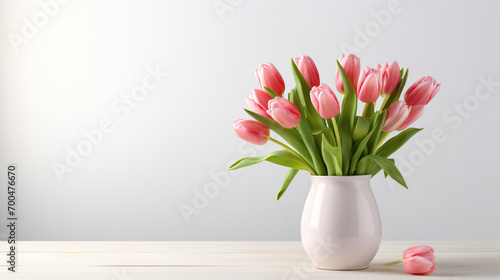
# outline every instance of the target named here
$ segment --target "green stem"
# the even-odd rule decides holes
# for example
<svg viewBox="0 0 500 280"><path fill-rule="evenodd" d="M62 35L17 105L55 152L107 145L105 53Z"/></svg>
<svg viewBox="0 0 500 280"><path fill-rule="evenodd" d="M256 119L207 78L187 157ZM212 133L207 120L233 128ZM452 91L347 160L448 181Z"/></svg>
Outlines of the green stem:
<svg viewBox="0 0 500 280"><path fill-rule="evenodd" d="M380 139L378 144L375 150L375 151L379 149L384 142L390 134L390 132L381 132L384 134L381 139Z"/></svg>
<svg viewBox="0 0 500 280"><path fill-rule="evenodd" d="M341 145L339 131L337 123L335 117L331 119L331 121L333 125L334 130L336 139L339 149L341 149Z"/></svg>
<svg viewBox="0 0 500 280"><path fill-rule="evenodd" d="M271 137L269 137L269 139L270 141L275 143L282 147L286 150L289 151L295 155L304 165L312 175L317 175L313 168L311 167L303 157L294 150L285 144Z"/></svg>
<svg viewBox="0 0 500 280"><path fill-rule="evenodd" d="M391 95L389 94L385 94L383 98L383 101L381 105L380 110L382 110L385 106Z"/></svg>
<svg viewBox="0 0 500 280"><path fill-rule="evenodd" d="M383 264L384 266L393 265L401 263L405 262L404 261L404 259L400 259L400 260L389 262Z"/></svg>
<svg viewBox="0 0 500 280"><path fill-rule="evenodd" d="M334 127L331 119L327 119L326 122L327 120L327 126L332 130L331 137L332 135L331 140L332 142L335 147L338 147L338 145L335 135L336 134L332 131L334 131Z"/></svg>
<svg viewBox="0 0 500 280"><path fill-rule="evenodd" d="M373 114L375 109L376 101L372 103L365 103L362 114L363 117L367 117L370 118Z"/></svg>

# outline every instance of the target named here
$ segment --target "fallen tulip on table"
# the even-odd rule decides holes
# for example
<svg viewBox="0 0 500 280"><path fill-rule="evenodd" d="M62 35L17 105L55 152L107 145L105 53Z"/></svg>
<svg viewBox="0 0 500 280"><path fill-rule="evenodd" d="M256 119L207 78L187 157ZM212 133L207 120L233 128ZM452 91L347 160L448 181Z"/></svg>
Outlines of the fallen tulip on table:
<svg viewBox="0 0 500 280"><path fill-rule="evenodd" d="M431 273L437 270L436 264L436 258L434 255L434 249L429 246L420 245L422 246L417 246L406 249L403 253L403 259L391 262L386 263L383 265L392 265L402 263L406 272L410 274L421 275L426 275Z"/></svg>

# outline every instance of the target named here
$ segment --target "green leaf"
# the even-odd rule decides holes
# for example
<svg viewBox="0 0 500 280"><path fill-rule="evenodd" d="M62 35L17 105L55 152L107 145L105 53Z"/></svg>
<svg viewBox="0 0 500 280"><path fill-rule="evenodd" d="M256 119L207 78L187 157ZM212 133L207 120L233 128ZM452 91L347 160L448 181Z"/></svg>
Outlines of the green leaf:
<svg viewBox="0 0 500 280"><path fill-rule="evenodd" d="M292 57L291 61L292 67L292 71L294 76L299 103L295 103L298 107L302 107L303 115L309 120L313 119L319 124L326 126L323 119L316 110L312 104L310 96L311 87L307 83Z"/></svg>
<svg viewBox="0 0 500 280"><path fill-rule="evenodd" d="M416 129L418 128L408 128L403 131L386 142L375 152L375 154L387 158L399 149L412 137L424 128ZM378 165L373 165L375 166L371 167L370 173L372 177L376 175L381 169Z"/></svg>
<svg viewBox="0 0 500 280"><path fill-rule="evenodd" d="M366 155L359 161L358 165L360 164L364 164L364 161L372 160L373 161L379 166L392 178L397 182L407 189L409 189L408 188L404 179L400 172L394 163L390 160L386 158L376 155ZM362 174L358 174L356 175L360 175Z"/></svg>
<svg viewBox="0 0 500 280"><path fill-rule="evenodd" d="M334 176L335 174L335 170L334 161L335 161L333 157L327 150L325 146L328 145L330 145L324 136L322 138L322 153L323 159L327 168L327 175L330 176Z"/></svg>
<svg viewBox="0 0 500 280"><path fill-rule="evenodd" d="M299 109L301 112L301 120L298 126L298 130L302 137L302 138L312 160L315 171L318 175L322 175L326 174L326 168L321 157L318 145L320 139L312 135L311 128L311 122L314 118L316 121L314 125L318 124L326 127L324 119L317 113L312 104L310 98L310 88L292 58L291 60L292 70L296 84L296 88L293 94L293 99L298 99Z"/></svg>
<svg viewBox="0 0 500 280"><path fill-rule="evenodd" d="M312 164L312 160L308 150L303 141L301 136L296 129L289 129L285 128L278 123L272 119L265 117L254 112L246 109L244 109L249 115L259 122L263 124L279 135L295 149L311 166Z"/></svg>
<svg viewBox="0 0 500 280"><path fill-rule="evenodd" d="M252 165L266 161L279 165L296 169L304 170L309 172L307 168L303 165L299 158L295 155L289 151L285 150L277 150L279 151L274 151L266 155L258 157L249 157L243 158L237 161L227 169L229 170L233 170Z"/></svg>
<svg viewBox="0 0 500 280"><path fill-rule="evenodd" d="M265 87L264 87L266 92L273 98L279 97L278 96L272 89Z"/></svg>
<svg viewBox="0 0 500 280"><path fill-rule="evenodd" d="M299 110L301 109L299 105L298 107L297 104L300 104L298 98L297 100L295 89L292 89L288 94L288 100L293 103L297 106ZM301 112L302 114L302 111Z"/></svg>
<svg viewBox="0 0 500 280"><path fill-rule="evenodd" d="M356 119L356 123L353 134L353 141L356 142L360 139L361 139L367 135L370 129L370 118L364 117L357 117Z"/></svg>
<svg viewBox="0 0 500 280"><path fill-rule="evenodd" d="M323 119L321 119L320 123L319 121L313 118L308 118L308 120L310 124L311 130L314 131L322 130L326 128L328 128L325 123L325 120Z"/></svg>
<svg viewBox="0 0 500 280"><path fill-rule="evenodd" d="M322 140L322 152L323 158L327 167L327 174L330 176L342 176L342 170L341 153L340 148L332 146L328 140L327 139L325 135L323 135Z"/></svg>
<svg viewBox="0 0 500 280"><path fill-rule="evenodd" d="M312 134L315 135L322 135L320 134L331 135L333 138L333 130L331 128L327 127L325 128L324 128L320 130L316 130L312 129ZM330 137L329 135L328 137Z"/></svg>
<svg viewBox="0 0 500 280"><path fill-rule="evenodd" d="M317 175L326 175L326 168L321 157L319 148L314 135L313 135L308 121L306 117L302 116L300 122L298 125L298 130L311 157L314 164L312 165L316 171Z"/></svg>
<svg viewBox="0 0 500 280"><path fill-rule="evenodd" d="M290 168L287 172L281 184L277 197L277 201L279 201L282 196L289 186L299 171L300 170L296 169Z"/></svg>
<svg viewBox="0 0 500 280"><path fill-rule="evenodd" d="M349 127L353 128L357 110L357 104L358 98L357 100L356 92L350 79L345 71L342 67L340 63L337 61L339 72L342 78L343 83L345 92L344 93L344 100L343 98L340 120L341 123L346 122Z"/></svg>
<svg viewBox="0 0 500 280"><path fill-rule="evenodd" d="M382 108L381 107L380 111L386 110L394 103L399 100L401 94L403 90L406 83L408 76L409 70L407 67L407 69L404 74L404 76L402 73L402 78L401 80L395 88L393 92L391 93L389 98ZM400 70L403 71L403 69Z"/></svg>
<svg viewBox="0 0 500 280"><path fill-rule="evenodd" d="M309 86L305 80L305 79L296 65L292 57L291 62L292 66L292 70L294 77L295 80L298 97L300 104L296 104L296 105L300 105L303 109L306 113L308 108L307 103L307 99L309 99L305 97L305 92L309 93L311 88Z"/></svg>
<svg viewBox="0 0 500 280"><path fill-rule="evenodd" d="M301 117L300 122L296 128L296 130L301 138L305 146L306 150L307 157L307 161L310 165L314 167L315 171L318 175L326 174L326 169L321 159L321 155L319 153L318 145L316 142L315 136L313 134L308 120L305 114L299 105L298 107L301 112ZM297 89L293 89L290 93L291 95L292 103L296 104L298 97L296 97L301 95L298 93ZM302 155L303 157L306 155Z"/></svg>
<svg viewBox="0 0 500 280"><path fill-rule="evenodd" d="M382 112L378 111L370 118L370 127L373 128L378 126L381 115L381 113ZM377 143L374 142L375 140L373 136L369 139L368 146L371 149L369 150L376 148ZM371 152L370 154L372 154Z"/></svg>
<svg viewBox="0 0 500 280"><path fill-rule="evenodd" d="M370 140L369 141L369 154L374 154L377 146L379 142L381 131L387 115L387 111L385 109L381 114L380 118L374 120L375 131Z"/></svg>
<svg viewBox="0 0 500 280"><path fill-rule="evenodd" d="M352 137L354 126L354 122L357 110L357 101L358 101L354 87L347 74L339 62L337 60L337 64L343 83L345 92L340 115L339 119L340 119L339 129L341 146L342 148L342 168L343 174L348 174L351 156L352 150L351 152L353 141Z"/></svg>
<svg viewBox="0 0 500 280"><path fill-rule="evenodd" d="M330 143L333 143L333 146L338 146L335 139L333 130L330 127L326 127L320 130L313 130L312 133L315 136L319 136L324 135Z"/></svg>
<svg viewBox="0 0 500 280"><path fill-rule="evenodd" d="M388 160L389 160L393 163L395 164L395 160L391 158L388 158ZM384 177L387 178L388 176L388 175L384 170Z"/></svg>
<svg viewBox="0 0 500 280"><path fill-rule="evenodd" d="M370 138L367 145L367 150L368 150L366 154L374 154L379 141L379 139L381 134L381 130L387 114L387 110L380 112L376 112L372 117L370 121L371 123L370 125L373 130L374 128L374 133ZM373 165L378 166L371 162L366 162L361 165L359 171L365 174L371 170Z"/></svg>
<svg viewBox="0 0 500 280"><path fill-rule="evenodd" d="M410 139L417 133L423 129L424 128L408 128L398 134L387 141L375 152L375 154L383 157L387 157L391 155L400 148Z"/></svg>
<svg viewBox="0 0 500 280"><path fill-rule="evenodd" d="M368 142L371 136L374 132L377 129L375 128L368 133L358 145L355 153L352 157L351 162L349 173L350 175L354 175L355 173L355 169L358 168L363 168L357 164L362 154L365 149Z"/></svg>

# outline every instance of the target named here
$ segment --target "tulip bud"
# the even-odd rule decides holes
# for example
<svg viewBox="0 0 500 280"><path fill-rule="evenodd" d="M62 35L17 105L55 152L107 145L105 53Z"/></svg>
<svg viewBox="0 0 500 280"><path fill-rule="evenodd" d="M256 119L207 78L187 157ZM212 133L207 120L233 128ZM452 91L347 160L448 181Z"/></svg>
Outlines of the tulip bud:
<svg viewBox="0 0 500 280"><path fill-rule="evenodd" d="M376 102L380 94L382 86L382 83L380 75L379 70L374 69L372 68L366 67L361 73L359 77L357 91L357 95L360 100L366 103L371 103Z"/></svg>
<svg viewBox="0 0 500 280"><path fill-rule="evenodd" d="M400 127L403 122L405 121L409 114L409 110L407 106L402 102L404 101L398 101L393 104L387 109L387 113L382 129L382 131L387 132L391 132L395 130L396 128Z"/></svg>
<svg viewBox="0 0 500 280"><path fill-rule="evenodd" d="M340 110L340 106L338 101L333 91L329 86L325 84L321 84L320 86L316 87L316 86L311 89L310 95L312 103L314 107L321 117L325 119L329 119L334 117L339 114Z"/></svg>
<svg viewBox="0 0 500 280"><path fill-rule="evenodd" d="M375 65L374 69L380 70L381 79L382 81L382 85L381 90L382 94L391 94L401 79L401 72L398 64L395 60L394 62L389 63L387 62L383 64L385 65L380 66L380 64Z"/></svg>
<svg viewBox="0 0 500 280"><path fill-rule="evenodd" d="M358 78L360 74L360 59L352 54L348 54L346 57L343 53L342 55L338 60L340 64L347 74L353 85L354 89L357 89L358 82ZM345 90L343 85L342 78L340 75L339 71L337 68L335 79L335 84L338 91L343 94Z"/></svg>
<svg viewBox="0 0 500 280"><path fill-rule="evenodd" d="M404 268L407 273L418 275L425 275L433 272L438 269L435 264L436 258L434 255L434 248L427 246L416 246L405 250L403 254L404 262L403 261Z"/></svg>
<svg viewBox="0 0 500 280"><path fill-rule="evenodd" d="M265 90L265 86L266 87L273 90L277 95L282 96L285 90L285 86L283 78L279 72L273 64L269 63L269 65L262 64L259 69L255 71L258 80L262 90Z"/></svg>
<svg viewBox="0 0 500 280"><path fill-rule="evenodd" d="M299 109L291 102L284 98L280 97L275 97L277 98L269 100L267 113L277 122L286 128L293 128L299 124L301 116Z"/></svg>
<svg viewBox="0 0 500 280"><path fill-rule="evenodd" d="M413 106L410 106L409 109L410 111L408 116L406 119L396 130L401 131L405 129L418 119L424 114L425 105L417 105Z"/></svg>
<svg viewBox="0 0 500 280"><path fill-rule="evenodd" d="M245 98L247 105L255 112L261 115L266 117L271 118L267 113L268 105L268 101L272 99L270 95L265 91L257 89L252 89L252 91L249 97Z"/></svg>
<svg viewBox="0 0 500 280"><path fill-rule="evenodd" d="M318 71L316 66L314 62L309 56L305 55L301 56L303 57L298 58L294 58L295 63L297 67L305 79L307 83L311 88L315 86L319 86L320 84L320 79Z"/></svg>
<svg viewBox="0 0 500 280"><path fill-rule="evenodd" d="M244 120L241 119L234 121L234 131L237 136L244 140L256 145L263 145L267 143L270 137L270 131L268 127L256 121L252 120Z"/></svg>
<svg viewBox="0 0 500 280"><path fill-rule="evenodd" d="M405 96L405 103L411 106L418 105L427 105L430 101L437 93L439 90L441 85L437 83L435 79L429 76L425 76L420 79L416 82L406 91Z"/></svg>

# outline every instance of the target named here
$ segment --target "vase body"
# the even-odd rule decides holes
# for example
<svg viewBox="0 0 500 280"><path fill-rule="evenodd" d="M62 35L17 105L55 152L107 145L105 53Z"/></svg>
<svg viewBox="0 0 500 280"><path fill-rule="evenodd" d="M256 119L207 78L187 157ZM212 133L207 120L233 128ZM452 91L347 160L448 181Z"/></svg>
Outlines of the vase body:
<svg viewBox="0 0 500 280"><path fill-rule="evenodd" d="M367 268L377 252L381 241L381 223L378 208L370 184L370 175L362 175L358 176L311 176L311 187L304 208L301 223L301 236L303 247L315 266L320 269L339 270L354 270Z"/></svg>

